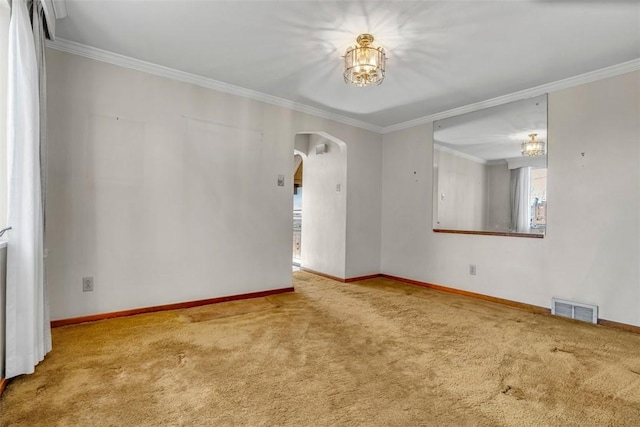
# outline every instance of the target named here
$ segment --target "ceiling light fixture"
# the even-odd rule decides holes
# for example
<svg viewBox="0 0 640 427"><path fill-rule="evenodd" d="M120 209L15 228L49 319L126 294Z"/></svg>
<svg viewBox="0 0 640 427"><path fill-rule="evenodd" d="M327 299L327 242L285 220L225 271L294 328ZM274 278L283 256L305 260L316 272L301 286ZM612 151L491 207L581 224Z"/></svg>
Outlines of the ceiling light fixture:
<svg viewBox="0 0 640 427"><path fill-rule="evenodd" d="M526 156L530 157L544 155L545 153L545 143L542 141L536 140L537 134L533 133L528 135L531 139L522 143L521 146L521 152L522 156Z"/></svg>
<svg viewBox="0 0 640 427"><path fill-rule="evenodd" d="M386 58L384 49L380 47L376 48L370 45L374 42L374 37L370 34L360 34L356 40L359 46L349 47L344 55L344 79L346 84L353 84L359 87L363 87L372 84L380 85L385 77L385 64Z"/></svg>

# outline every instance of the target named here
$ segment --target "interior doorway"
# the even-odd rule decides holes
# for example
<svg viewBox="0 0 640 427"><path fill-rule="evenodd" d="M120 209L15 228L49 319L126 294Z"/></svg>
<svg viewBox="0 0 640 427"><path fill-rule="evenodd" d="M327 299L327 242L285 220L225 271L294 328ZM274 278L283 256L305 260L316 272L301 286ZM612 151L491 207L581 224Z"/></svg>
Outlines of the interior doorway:
<svg viewBox="0 0 640 427"><path fill-rule="evenodd" d="M302 155L294 153L294 165L293 188L293 247L292 268L294 272L300 270L301 264L301 259L302 243L301 239L302 235L302 214L303 180L303 159Z"/></svg>
<svg viewBox="0 0 640 427"><path fill-rule="evenodd" d="M347 148L346 143L325 132L301 132L295 135L292 170L293 176L293 227L292 240L293 270L300 269L321 273L333 277L344 278L346 268Z"/></svg>

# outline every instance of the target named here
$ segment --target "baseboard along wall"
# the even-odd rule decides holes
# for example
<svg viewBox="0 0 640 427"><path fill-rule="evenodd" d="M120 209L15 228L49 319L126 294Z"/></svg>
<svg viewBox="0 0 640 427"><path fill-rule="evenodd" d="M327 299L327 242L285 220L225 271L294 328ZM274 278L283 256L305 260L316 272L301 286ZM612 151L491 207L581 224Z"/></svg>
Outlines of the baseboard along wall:
<svg viewBox="0 0 640 427"><path fill-rule="evenodd" d="M133 309L64 319L60 319L51 321L52 328L94 321L162 311L182 309L237 300L255 298L295 291L292 287L262 291L179 303ZM377 278L384 278L416 286L469 297L500 304L538 314L551 314L551 309L501 298L420 281L386 274L376 274L347 278L341 278L302 267L300 270L343 283L350 283ZM640 327L604 319L598 319L598 324L607 327L640 334ZM6 379L0 379L0 393L6 386Z"/></svg>
<svg viewBox="0 0 640 427"><path fill-rule="evenodd" d="M0 378L0 396L2 396L2 395L5 390L9 380L5 378Z"/></svg>
<svg viewBox="0 0 640 427"><path fill-rule="evenodd" d="M376 278L384 278L416 286L469 297L500 304L538 314L551 314L551 309L524 303L477 293L439 285L382 273L358 277L348 278L344 279L308 269L301 268L301 270L324 277L343 283L349 283ZM640 327L636 326L599 318L597 324L607 327L626 331L638 334L640 334Z"/></svg>
<svg viewBox="0 0 640 427"><path fill-rule="evenodd" d="M488 301L539 314L544 314L551 315L550 309L533 305L505 299L443 286L385 274L380 274L379 277L385 278L405 283L427 288ZM636 326L599 318L598 323L599 325L615 329L623 330L629 332L640 334L640 327Z"/></svg>
<svg viewBox="0 0 640 427"><path fill-rule="evenodd" d="M133 309L71 318L55 320L51 321L51 327L53 328L100 320L115 318L155 312L190 308L195 307L232 301L246 299L264 297L281 293L294 292L294 287L276 289L235 295L185 302Z"/></svg>
<svg viewBox="0 0 640 427"><path fill-rule="evenodd" d="M546 308L533 305L481 294L457 289L435 284L408 279L400 277L383 274L380 274L380 277L405 283L439 291L465 296L492 302L512 307L539 314L550 314L551 310Z"/></svg>
<svg viewBox="0 0 640 427"><path fill-rule="evenodd" d="M310 269L302 267L300 267L300 270L306 272L314 274L323 277L336 281L344 283L346 279L337 277L338 276L334 276L324 273Z"/></svg>
<svg viewBox="0 0 640 427"><path fill-rule="evenodd" d="M380 274L376 274L349 278L342 278L334 276L303 267L301 267L301 270L307 272L333 280L344 283L348 283L365 280L370 279L377 278L381 276Z"/></svg>

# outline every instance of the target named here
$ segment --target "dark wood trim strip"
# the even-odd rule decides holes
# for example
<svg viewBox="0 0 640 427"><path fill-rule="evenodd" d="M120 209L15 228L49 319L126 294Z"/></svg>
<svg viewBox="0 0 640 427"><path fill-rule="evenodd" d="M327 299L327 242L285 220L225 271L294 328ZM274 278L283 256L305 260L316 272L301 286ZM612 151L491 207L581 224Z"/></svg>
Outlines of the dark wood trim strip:
<svg viewBox="0 0 640 427"><path fill-rule="evenodd" d="M9 381L8 379L4 378L0 378L0 395L1 397L6 388Z"/></svg>
<svg viewBox="0 0 640 427"><path fill-rule="evenodd" d="M550 314L551 310L546 308L519 302L505 299L472 292L419 281L390 275L382 274L381 277L397 281L422 287L449 293L470 297L491 302L497 303L535 313L542 314Z"/></svg>
<svg viewBox="0 0 640 427"><path fill-rule="evenodd" d="M509 306L538 314L551 314L551 310L546 308L519 302L485 295L429 283L385 274L380 274L381 277L409 284L450 293L466 296ZM604 319L598 319L598 324L610 328L640 334L640 326L631 325Z"/></svg>
<svg viewBox="0 0 640 427"><path fill-rule="evenodd" d="M439 233L463 234L474 235L500 236L507 237L541 238L544 238L544 234L543 234L504 232L480 231L461 230L439 229L433 229L434 232Z"/></svg>
<svg viewBox="0 0 640 427"><path fill-rule="evenodd" d="M365 280L376 278L380 277L380 274L375 274L363 276L354 277L350 278L341 278L309 269L302 267L301 266L301 270L306 272L327 278L336 281L344 283L350 283Z"/></svg>
<svg viewBox="0 0 640 427"><path fill-rule="evenodd" d="M631 325L604 319L598 319L598 324L603 326L621 330L638 334L640 334L640 327L638 326Z"/></svg>
<svg viewBox="0 0 640 427"><path fill-rule="evenodd" d="M256 298L295 291L293 287L282 288L256 292L219 297L201 300L170 304L119 311L64 319L55 320L51 321L51 328L107 319L130 316L140 314L162 311L182 309L237 300Z"/></svg>
<svg viewBox="0 0 640 427"><path fill-rule="evenodd" d="M344 283L346 282L346 279L319 272L317 271L302 267L301 268L302 271L310 273L330 279L336 281Z"/></svg>
<svg viewBox="0 0 640 427"><path fill-rule="evenodd" d="M372 274L374 275L358 276L359 277L348 278L343 281L346 283L350 283L355 282L372 279L377 278L381 276L380 274Z"/></svg>

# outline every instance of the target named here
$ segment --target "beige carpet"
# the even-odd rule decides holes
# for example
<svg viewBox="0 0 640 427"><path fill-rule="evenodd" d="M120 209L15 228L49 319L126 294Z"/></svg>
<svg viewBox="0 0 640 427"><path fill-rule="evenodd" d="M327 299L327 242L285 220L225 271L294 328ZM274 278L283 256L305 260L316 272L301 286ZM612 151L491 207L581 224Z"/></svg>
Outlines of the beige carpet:
<svg viewBox="0 0 640 427"><path fill-rule="evenodd" d="M1 426L90 426L239 425L256 426L279 425L312 426L343 425L382 426L466 426L640 426L640 335L520 311L486 302L378 279L344 284L299 271L295 275L296 292L271 297L105 321L54 329L54 349L33 375L12 380L0 402Z"/></svg>

